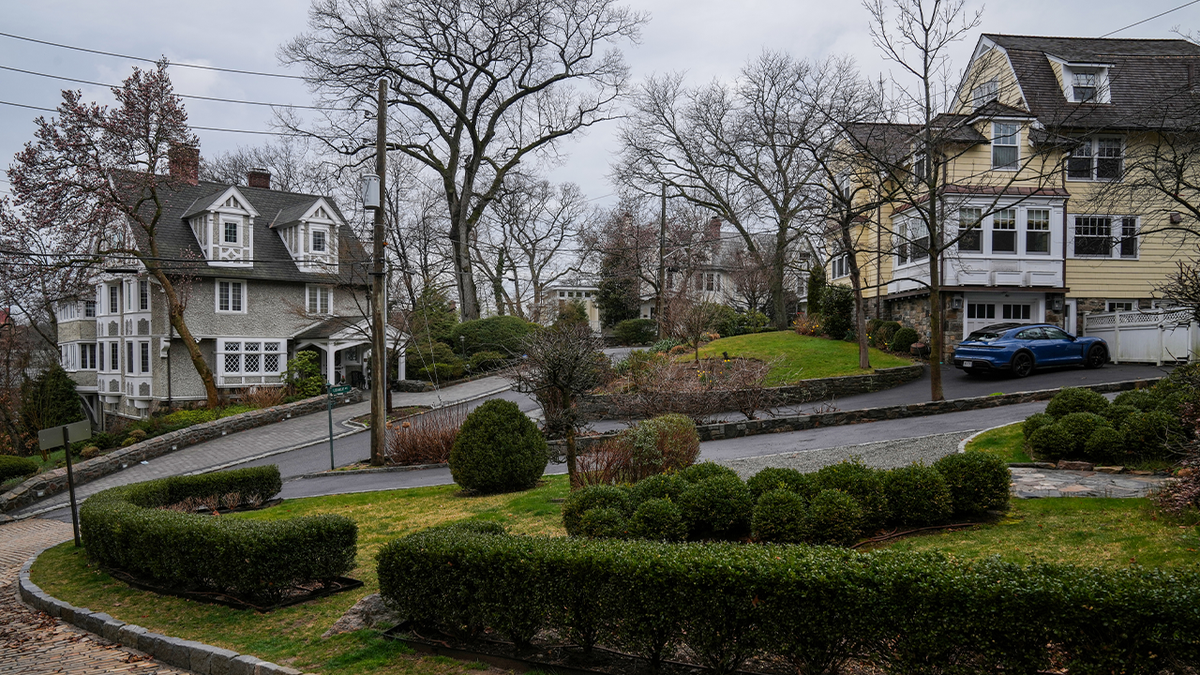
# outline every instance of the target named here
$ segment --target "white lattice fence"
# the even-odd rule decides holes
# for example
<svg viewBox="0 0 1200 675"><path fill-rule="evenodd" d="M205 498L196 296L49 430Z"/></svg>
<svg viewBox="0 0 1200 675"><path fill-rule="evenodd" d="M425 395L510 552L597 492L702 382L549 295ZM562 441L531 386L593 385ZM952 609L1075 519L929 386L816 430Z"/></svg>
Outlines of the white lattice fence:
<svg viewBox="0 0 1200 675"><path fill-rule="evenodd" d="M1165 362L1194 361L1200 353L1200 328L1192 318L1191 309L1172 308L1164 309L1087 314L1083 317L1081 334L1104 339L1108 344L1113 363L1128 362L1154 363L1160 365Z"/></svg>

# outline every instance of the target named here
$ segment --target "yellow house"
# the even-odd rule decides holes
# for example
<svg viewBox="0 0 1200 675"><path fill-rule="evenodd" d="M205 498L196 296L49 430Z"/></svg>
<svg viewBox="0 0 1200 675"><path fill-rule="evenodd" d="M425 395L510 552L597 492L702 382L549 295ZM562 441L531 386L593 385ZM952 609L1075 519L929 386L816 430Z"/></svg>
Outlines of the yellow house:
<svg viewBox="0 0 1200 675"><path fill-rule="evenodd" d="M855 248L870 315L902 321L928 336L931 254L934 258L943 302L940 310L947 349L969 332L988 324L1050 322L1076 333L1082 313L1148 308L1156 303L1156 290L1193 247L1181 247L1180 230L1198 231L1193 213L1149 184L1163 159L1163 138L1200 127L1200 109L1193 87L1200 83L1200 47L1185 40L1060 38L982 34L951 109L928 125L857 125L849 137L876 167L878 207L862 216ZM831 257L829 275L835 284L846 280L845 255ZM929 223L936 224L931 242Z"/></svg>

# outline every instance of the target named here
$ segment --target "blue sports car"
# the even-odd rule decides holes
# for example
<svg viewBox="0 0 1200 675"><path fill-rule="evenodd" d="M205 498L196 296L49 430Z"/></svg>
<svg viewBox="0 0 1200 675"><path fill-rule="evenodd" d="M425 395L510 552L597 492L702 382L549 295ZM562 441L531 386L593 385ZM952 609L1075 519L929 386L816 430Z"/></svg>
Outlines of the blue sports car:
<svg viewBox="0 0 1200 675"><path fill-rule="evenodd" d="M1109 361L1109 354L1106 341L1095 337L1074 337L1056 326L1048 324L1028 324L1002 323L976 330L956 346L953 357L954 366L971 375L997 371L1009 371L1016 377L1025 377L1038 367L1081 365L1087 368L1099 368Z"/></svg>

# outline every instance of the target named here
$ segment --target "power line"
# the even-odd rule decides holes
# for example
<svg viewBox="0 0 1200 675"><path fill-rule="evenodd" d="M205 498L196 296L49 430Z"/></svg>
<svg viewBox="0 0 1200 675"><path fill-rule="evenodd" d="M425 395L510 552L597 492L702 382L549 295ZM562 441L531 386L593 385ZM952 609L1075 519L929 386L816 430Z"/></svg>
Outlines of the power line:
<svg viewBox="0 0 1200 675"><path fill-rule="evenodd" d="M347 108L332 108L321 106L301 105L239 100L215 97L177 93L175 95L183 98L221 102L260 106L317 110L336 110L347 111L353 109ZM0 65L0 70L4 70L68 82L111 88L119 88L117 85L44 73L2 65Z"/></svg>
<svg viewBox="0 0 1200 675"><path fill-rule="evenodd" d="M271 135L285 137L301 137L305 135L295 133L234 129L193 125L189 125L192 129L208 131L259 135ZM56 109L35 106L0 100L0 105L5 105L22 108L53 113L58 113Z"/></svg>
<svg viewBox="0 0 1200 675"><path fill-rule="evenodd" d="M71 50L156 64L158 60L75 46L6 33L0 32L0 36ZM168 66L225 72L287 79L306 80L303 76L245 70L195 64L168 61Z"/></svg>
<svg viewBox="0 0 1200 675"><path fill-rule="evenodd" d="M1100 36L1100 38L1105 38L1128 29L1142 24L1163 16L1198 3L1200 0L1191 0L1191 1L1142 20L1136 22L1123 27Z"/></svg>

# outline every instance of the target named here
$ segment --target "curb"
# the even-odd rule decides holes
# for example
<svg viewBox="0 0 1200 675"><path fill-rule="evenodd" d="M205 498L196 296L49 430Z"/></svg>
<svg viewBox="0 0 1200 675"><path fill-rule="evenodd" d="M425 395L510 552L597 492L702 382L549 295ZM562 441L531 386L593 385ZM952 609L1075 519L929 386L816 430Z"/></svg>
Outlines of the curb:
<svg viewBox="0 0 1200 675"><path fill-rule="evenodd" d="M978 431L964 439L959 443L957 453L966 453L966 446L977 437L985 433L1004 427L1009 426L1014 423L1008 423L1010 424L999 425Z"/></svg>
<svg viewBox="0 0 1200 675"><path fill-rule="evenodd" d="M152 632L143 627L118 620L107 614L73 606L47 594L29 579L31 566L48 546L35 553L23 566L19 572L18 589L19 598L28 606L105 639L145 653L170 666L193 672L199 675L302 675L301 671L230 650Z"/></svg>
<svg viewBox="0 0 1200 675"><path fill-rule="evenodd" d="M407 465L388 467L376 467L365 469L334 471L325 471L299 475L294 478L303 479L310 479L341 476L416 471L443 468L449 467L447 463L435 463L431 464Z"/></svg>

